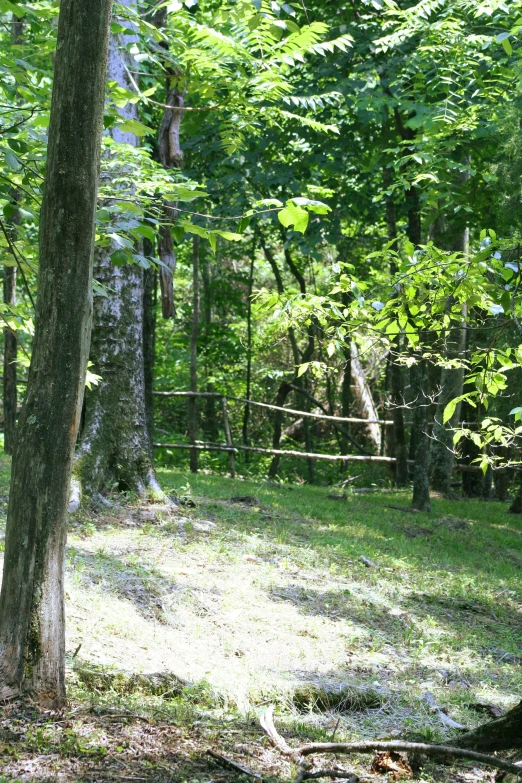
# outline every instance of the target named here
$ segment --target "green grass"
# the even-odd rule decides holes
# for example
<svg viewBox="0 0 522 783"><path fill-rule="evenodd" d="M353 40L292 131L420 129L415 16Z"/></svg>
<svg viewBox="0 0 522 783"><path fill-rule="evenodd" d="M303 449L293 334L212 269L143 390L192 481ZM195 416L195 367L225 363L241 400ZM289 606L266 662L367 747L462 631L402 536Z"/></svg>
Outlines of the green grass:
<svg viewBox="0 0 522 783"><path fill-rule="evenodd" d="M9 747L11 777L35 754L46 753L61 769L81 757L84 770L109 764L132 766L141 779L159 779L173 767L164 752L156 768L145 749L140 757L126 756L135 713L146 716L150 726L170 726L171 740L188 749L171 780L208 780L205 746L215 743L242 763L252 764L236 747L254 747L257 767L266 775L289 774L290 768L267 749L259 731L257 715L269 703L276 704L277 720L295 738L329 739L335 729L337 739L402 737L432 741L451 740L452 732L430 708L424 694L428 691L453 719L469 727L488 718L471 708L477 701L508 708L522 697L522 591L519 580L522 561L522 518L508 514L506 504L434 499L431 514L415 514L388 506L408 506L409 493L347 494L343 499L331 499L328 487L269 483L161 468L157 474L164 489L184 500L177 510L160 504L141 504L129 496L112 510L84 513L71 520L67 557L67 622L68 678L72 715L95 712L106 725L71 716L70 734L61 737L62 728L46 727ZM0 459L0 519L5 522L9 462ZM173 690L148 674L160 672L178 676L189 684ZM119 731L111 724L113 713L129 714L129 729ZM362 557L376 564L367 568Z"/></svg>

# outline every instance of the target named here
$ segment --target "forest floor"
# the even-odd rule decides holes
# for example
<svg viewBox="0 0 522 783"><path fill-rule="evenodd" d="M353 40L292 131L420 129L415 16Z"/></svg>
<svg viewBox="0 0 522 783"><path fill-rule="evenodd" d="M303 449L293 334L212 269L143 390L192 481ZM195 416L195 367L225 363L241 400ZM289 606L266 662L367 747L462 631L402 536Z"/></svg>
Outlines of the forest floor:
<svg viewBox="0 0 522 783"><path fill-rule="evenodd" d="M508 513L506 504L434 499L431 515L397 509L410 503L408 493L381 492L361 494L316 487L261 483L160 469L157 474L165 490L181 497L180 507L135 503L130 498L112 508L82 513L72 519L67 552L67 637L69 709L62 713L37 713L29 706L5 705L0 712L0 780L200 782L248 780L225 761L207 754L210 749L273 781L290 780L297 771L270 745L259 727L259 716L269 703L275 705L277 726L289 741L375 738L449 742L458 731L453 722L469 728L518 702L522 691L522 519ZM493 780L493 773L466 764L446 767L428 762L415 779L469 782ZM348 769L369 780L385 780L385 773L370 772L372 756L329 759L317 756L315 768ZM0 460L0 514L5 526L9 465Z"/></svg>

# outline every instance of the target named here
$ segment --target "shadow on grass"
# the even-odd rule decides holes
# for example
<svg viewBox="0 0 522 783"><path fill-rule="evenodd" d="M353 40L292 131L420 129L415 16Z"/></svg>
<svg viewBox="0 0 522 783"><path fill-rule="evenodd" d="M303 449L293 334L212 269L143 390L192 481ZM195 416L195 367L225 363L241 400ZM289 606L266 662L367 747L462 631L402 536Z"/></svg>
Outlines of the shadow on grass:
<svg viewBox="0 0 522 783"><path fill-rule="evenodd" d="M68 547L68 566L85 586L96 585L118 597L129 600L145 619L165 620L165 610L164 601L171 594L180 588L176 583L169 581L167 577L156 569L140 564L129 563L111 554L104 552L95 553L76 547Z"/></svg>

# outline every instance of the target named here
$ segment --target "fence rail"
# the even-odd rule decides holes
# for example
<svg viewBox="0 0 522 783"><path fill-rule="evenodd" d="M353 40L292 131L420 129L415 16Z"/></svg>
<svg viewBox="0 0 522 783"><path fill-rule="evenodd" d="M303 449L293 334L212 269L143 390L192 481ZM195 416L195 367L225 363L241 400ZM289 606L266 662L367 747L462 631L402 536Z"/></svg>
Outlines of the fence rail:
<svg viewBox="0 0 522 783"><path fill-rule="evenodd" d="M329 421L336 423L377 424L384 426L394 425L392 420L365 419L354 417L338 417L298 410L250 400L243 398L221 394L217 392L165 391L153 391L154 396L166 398L212 398L221 400L226 441L226 445L196 440L190 443L153 443L154 448L159 448L201 451L216 451L228 453L231 475L235 477L235 466L234 457L239 451L277 456L284 456L336 462L375 462L391 464L396 464L396 458L382 455L334 455L300 451L287 449L279 449L255 447L233 443L229 421L227 402L229 400L276 411L281 411L295 417L305 417ZM479 465L469 465L454 463L454 470L462 472L478 472L482 470ZM463 422L463 426L469 426L472 422ZM413 465L414 460L408 460L408 464Z"/></svg>
<svg viewBox="0 0 522 783"><path fill-rule="evenodd" d="M300 411L290 408L277 406L228 395L224 395L216 392L192 392L188 391L176 392L168 392L156 391L152 394L162 397L195 397L225 399L276 411L281 411L293 416L319 419L341 423L378 424L384 426L393 426L393 420L366 419L351 417L342 417L332 416L304 411Z"/></svg>
<svg viewBox="0 0 522 783"><path fill-rule="evenodd" d="M265 448L234 444L232 438L228 414L227 401L232 401L265 409L283 412L291 416L301 418L309 418L328 421L339 424L349 423L360 424L378 424L382 426L391 426L393 421L373 419L365 419L353 417L339 417L288 408L223 394L216 392L170 391L153 391L154 396L165 398L211 398L221 400L226 441L226 445L194 440L189 443L153 443L154 448L183 449L193 452L202 451L216 451L229 453L230 474L235 477L235 466L234 457L239 451L277 456L288 456L307 459L320 460L336 462L366 462L395 463L396 458L378 455L334 455L283 449Z"/></svg>

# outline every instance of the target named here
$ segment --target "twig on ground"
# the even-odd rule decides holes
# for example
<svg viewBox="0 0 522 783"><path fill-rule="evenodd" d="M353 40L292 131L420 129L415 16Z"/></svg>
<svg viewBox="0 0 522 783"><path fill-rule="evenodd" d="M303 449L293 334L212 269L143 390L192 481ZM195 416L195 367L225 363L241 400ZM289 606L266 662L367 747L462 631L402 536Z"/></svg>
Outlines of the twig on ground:
<svg viewBox="0 0 522 783"><path fill-rule="evenodd" d="M232 768L246 775L262 780L262 775L256 771L253 770L245 765L240 764L232 759L211 749L207 749L206 753L224 765Z"/></svg>
<svg viewBox="0 0 522 783"><path fill-rule="evenodd" d="M333 742L335 738L335 735L339 726L341 718L339 715L331 736L330 739L331 742Z"/></svg>
<svg viewBox="0 0 522 783"><path fill-rule="evenodd" d="M348 771L325 770L321 770L316 772L305 772L302 780L318 779L323 777L327 777L347 780L350 783L356 783L361 779L356 775Z"/></svg>
<svg viewBox="0 0 522 783"><path fill-rule="evenodd" d="M522 766L508 762L493 756L466 749L442 745L400 741L369 741L346 743L310 743L294 749L290 747L284 738L280 736L275 727L273 720L273 707L270 707L261 718L261 725L274 745L285 755L292 757L295 762L301 764L306 756L323 753L349 754L354 753L371 753L375 751L395 751L410 752L434 756L458 758L472 760L494 768L501 769L522 776Z"/></svg>

